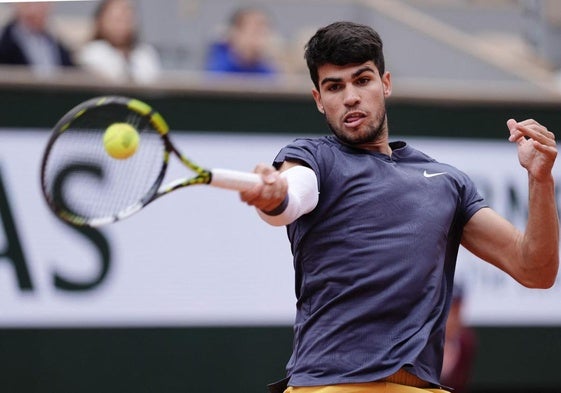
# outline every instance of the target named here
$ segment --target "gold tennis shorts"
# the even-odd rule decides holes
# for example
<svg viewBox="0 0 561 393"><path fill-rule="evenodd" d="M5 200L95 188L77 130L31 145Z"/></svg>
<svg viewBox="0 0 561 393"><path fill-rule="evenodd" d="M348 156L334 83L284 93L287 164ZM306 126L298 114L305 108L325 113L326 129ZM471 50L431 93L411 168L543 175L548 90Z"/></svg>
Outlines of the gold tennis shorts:
<svg viewBox="0 0 561 393"><path fill-rule="evenodd" d="M326 386L306 387L288 387L283 393L426 393L430 392L435 393L449 393L448 391L437 388L421 388L389 382L369 382L371 383L342 384Z"/></svg>

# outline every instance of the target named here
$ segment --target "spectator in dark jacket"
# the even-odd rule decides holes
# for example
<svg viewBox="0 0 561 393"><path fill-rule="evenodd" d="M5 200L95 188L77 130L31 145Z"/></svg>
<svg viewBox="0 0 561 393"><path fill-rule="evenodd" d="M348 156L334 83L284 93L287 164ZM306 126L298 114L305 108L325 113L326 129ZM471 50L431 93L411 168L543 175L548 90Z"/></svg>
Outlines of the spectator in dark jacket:
<svg viewBox="0 0 561 393"><path fill-rule="evenodd" d="M64 45L48 28L48 21L52 8L52 4L48 2L28 2L14 4L14 15L4 28L0 36L0 64L17 65L28 65L34 71L41 74L48 74L58 67L74 65L70 52Z"/></svg>

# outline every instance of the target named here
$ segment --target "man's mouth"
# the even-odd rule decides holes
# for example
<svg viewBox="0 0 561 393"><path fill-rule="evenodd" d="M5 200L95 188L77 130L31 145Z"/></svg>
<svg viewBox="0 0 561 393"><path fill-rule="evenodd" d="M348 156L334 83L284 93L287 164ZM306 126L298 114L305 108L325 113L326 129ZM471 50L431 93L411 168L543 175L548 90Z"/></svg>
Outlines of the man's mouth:
<svg viewBox="0 0 561 393"><path fill-rule="evenodd" d="M362 112L354 111L345 115L343 119L345 125L349 127L356 127L361 124L361 123L366 116L366 114Z"/></svg>

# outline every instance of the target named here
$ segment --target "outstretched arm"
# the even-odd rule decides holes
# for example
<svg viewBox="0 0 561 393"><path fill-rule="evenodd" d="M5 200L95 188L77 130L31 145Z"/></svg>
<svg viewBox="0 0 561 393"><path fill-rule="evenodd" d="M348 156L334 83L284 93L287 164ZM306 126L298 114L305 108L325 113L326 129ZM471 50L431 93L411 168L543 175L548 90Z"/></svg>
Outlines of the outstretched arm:
<svg viewBox="0 0 561 393"><path fill-rule="evenodd" d="M285 199L288 192L288 181L280 176L281 172L269 165L265 164L258 164L255 169L254 172L261 175L263 180L262 184L257 185L251 189L240 193L240 197L242 201L263 211L272 211L279 207Z"/></svg>
<svg viewBox="0 0 561 393"><path fill-rule="evenodd" d="M308 167L295 162L284 161L279 171L270 165L260 164L256 167L255 172L261 174L263 182L249 190L240 193L241 200L257 208L259 216L268 223L275 226L288 225L301 216L313 210L318 202L318 192L317 178L314 172Z"/></svg>
<svg viewBox="0 0 561 393"><path fill-rule="evenodd" d="M510 133L509 141L517 144L519 163L527 170L529 187L529 210L528 221L524 232L520 231L505 219L489 208L480 209L465 226L461 244L479 257L493 264L509 274L524 286L535 288L549 288L555 283L559 265L559 226L552 171L557 154L555 135L533 119L520 122L510 119L507 123Z"/></svg>

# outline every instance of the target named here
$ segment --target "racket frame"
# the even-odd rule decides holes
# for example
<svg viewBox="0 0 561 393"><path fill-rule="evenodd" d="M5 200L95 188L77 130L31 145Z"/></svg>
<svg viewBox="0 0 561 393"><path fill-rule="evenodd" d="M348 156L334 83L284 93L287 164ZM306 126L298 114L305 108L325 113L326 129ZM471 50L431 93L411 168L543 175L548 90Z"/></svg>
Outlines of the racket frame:
<svg viewBox="0 0 561 393"><path fill-rule="evenodd" d="M262 182L260 176L254 173L244 172L218 168L211 170L199 166L180 152L171 141L169 135L169 126L162 116L149 105L137 99L116 95L97 97L87 100L71 109L55 124L43 154L41 165L41 189L47 203L56 216L73 225L96 227L119 221L136 213L155 200L175 190L193 185L209 185L225 189L240 191L246 190ZM148 120L152 126L159 134L164 148L163 163L159 173L151 187L138 203L132 205L113 215L103 217L87 219L72 212L57 204L47 188L45 180L45 175L49 154L58 138L69 129L72 123L85 114L88 110L107 105L116 105L123 106ZM182 164L194 172L195 176L178 179L162 186L172 154L176 156Z"/></svg>

